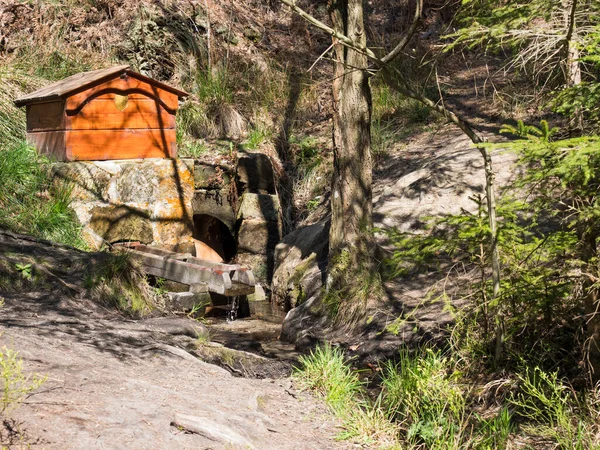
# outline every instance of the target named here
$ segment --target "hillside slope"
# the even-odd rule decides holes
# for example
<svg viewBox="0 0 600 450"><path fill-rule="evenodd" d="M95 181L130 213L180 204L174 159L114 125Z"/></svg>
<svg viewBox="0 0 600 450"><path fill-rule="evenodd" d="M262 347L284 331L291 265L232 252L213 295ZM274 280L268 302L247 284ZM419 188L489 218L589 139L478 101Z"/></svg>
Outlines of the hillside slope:
<svg viewBox="0 0 600 450"><path fill-rule="evenodd" d="M3 302L0 312L0 361L6 363L6 347L19 352L25 375L37 373L47 379L42 386L26 398L21 406L2 417L0 428L0 445L10 448L28 448L32 446L49 449L113 448L161 448L166 449L231 448L331 449L347 447L334 441L335 424L323 407L309 395L297 392L289 377L289 363L282 372L280 363L265 357L227 349L210 341L205 325L186 317L158 317L134 320L89 298L86 292L86 272L107 257L100 254L82 252L68 247L0 231L0 298ZM15 265L33 260L32 280L24 280ZM253 373L254 378L233 378L232 373ZM229 371L202 360L219 360Z"/></svg>

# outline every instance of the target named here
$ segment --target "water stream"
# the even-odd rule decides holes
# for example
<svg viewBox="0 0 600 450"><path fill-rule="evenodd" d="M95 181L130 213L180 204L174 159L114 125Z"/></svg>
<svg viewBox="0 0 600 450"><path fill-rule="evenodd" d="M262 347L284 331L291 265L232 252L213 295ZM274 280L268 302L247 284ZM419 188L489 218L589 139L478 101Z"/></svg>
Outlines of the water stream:
<svg viewBox="0 0 600 450"><path fill-rule="evenodd" d="M239 306L239 296L232 296L234 297L229 297L228 304L228 306L226 314L226 319L228 323L235 321L237 319Z"/></svg>

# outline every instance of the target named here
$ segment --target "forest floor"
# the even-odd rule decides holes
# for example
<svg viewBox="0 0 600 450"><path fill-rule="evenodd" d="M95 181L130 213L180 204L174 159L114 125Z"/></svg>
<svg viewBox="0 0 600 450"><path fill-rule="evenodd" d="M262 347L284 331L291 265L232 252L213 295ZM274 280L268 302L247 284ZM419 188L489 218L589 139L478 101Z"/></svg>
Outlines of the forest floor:
<svg viewBox="0 0 600 450"><path fill-rule="evenodd" d="M82 274L68 269L89 255L14 235L4 234L0 255L12 261L33 257L43 260L73 291L51 283L13 293L5 293L0 323L0 344L18 351L27 373L40 373L48 380L5 421L0 441L11 448L212 448L307 449L346 448L351 444L335 442L336 423L321 402L297 390L289 374L298 355L291 346L277 340L281 326L250 318L229 324L219 322L206 326L183 316L131 320L74 292L83 284ZM469 197L482 189L483 177L480 156L465 137L449 125L436 125L394 149L375 172L374 216L377 227L396 227L407 232L423 226L422 217L473 209ZM366 334L346 338L347 347L361 357L377 359L392 356L402 343L440 337L452 319L443 301L427 300L427 290L444 275L431 274L408 279L389 281L385 286L389 299ZM501 185L511 177L511 156L498 153L495 157L498 181ZM394 334L381 332L399 316L403 321Z"/></svg>
<svg viewBox="0 0 600 450"><path fill-rule="evenodd" d="M336 424L322 403L307 393L299 392L290 377L291 365L282 358L275 359L260 355L226 348L206 337L206 328L200 322L184 317L158 317L140 320L133 320L62 288L64 281L73 289L82 287L73 267L93 255L14 235L1 234L0 258L12 261L34 257L45 262L57 279L11 293L3 292L4 303L0 318L0 345L18 351L26 374L37 373L47 378L40 388L24 400L23 404L3 419L0 429L0 445L10 448L78 449L89 448L168 449L273 448L286 449L347 448L346 444L335 442ZM227 370L205 360L218 360Z"/></svg>

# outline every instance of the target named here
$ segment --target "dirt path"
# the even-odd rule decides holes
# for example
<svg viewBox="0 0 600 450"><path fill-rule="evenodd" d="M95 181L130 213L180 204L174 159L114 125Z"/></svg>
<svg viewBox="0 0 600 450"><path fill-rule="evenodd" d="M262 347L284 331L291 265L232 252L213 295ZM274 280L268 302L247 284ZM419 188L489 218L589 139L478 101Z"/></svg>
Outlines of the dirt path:
<svg viewBox="0 0 600 450"><path fill-rule="evenodd" d="M289 376L290 363L269 357L271 352L263 351L261 355L231 349L197 336L206 334L205 326L190 319L172 316L133 320L50 284L42 283L15 291L0 291L5 303L0 310L0 345L19 351L25 372L46 375L48 380L17 409L4 419L0 431L0 445L12 448L75 449L99 448L108 449L334 449L348 447L335 441L336 425L321 402L297 390ZM80 264L84 258L93 258L93 254L87 254L30 240L22 240L0 233L0 262L12 261L34 257L51 267L54 274L63 276L69 264ZM218 337L236 338L234 329L228 334L219 329ZM68 282L77 289L74 268ZM231 371L202 360L217 360ZM255 379L236 376L249 374Z"/></svg>
<svg viewBox="0 0 600 450"><path fill-rule="evenodd" d="M0 321L1 343L19 351L26 371L44 374L49 378L12 416L13 422L23 433L21 444L29 444L34 448L60 449L107 448L147 449L222 448L294 449L343 448L332 440L336 432L333 423L322 406L308 395L298 393L290 379L254 379L236 378L222 368L203 362L183 349L181 343L193 339L183 335L175 336L160 330L165 328L155 320L150 323L52 315L27 318L4 318ZM184 329L189 324L168 322L171 332Z"/></svg>

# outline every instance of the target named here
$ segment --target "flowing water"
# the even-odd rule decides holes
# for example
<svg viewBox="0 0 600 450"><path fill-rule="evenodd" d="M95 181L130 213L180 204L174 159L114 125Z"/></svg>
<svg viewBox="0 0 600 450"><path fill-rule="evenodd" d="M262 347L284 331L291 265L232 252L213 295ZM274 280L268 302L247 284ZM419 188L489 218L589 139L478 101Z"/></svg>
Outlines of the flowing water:
<svg viewBox="0 0 600 450"><path fill-rule="evenodd" d="M229 297L228 306L226 314L226 319L228 323L236 320L238 315L239 305L239 296L232 296L234 297Z"/></svg>

